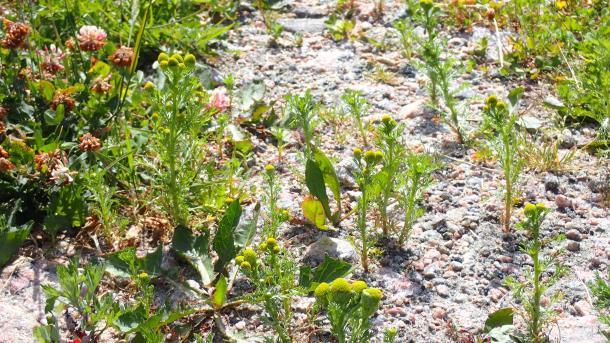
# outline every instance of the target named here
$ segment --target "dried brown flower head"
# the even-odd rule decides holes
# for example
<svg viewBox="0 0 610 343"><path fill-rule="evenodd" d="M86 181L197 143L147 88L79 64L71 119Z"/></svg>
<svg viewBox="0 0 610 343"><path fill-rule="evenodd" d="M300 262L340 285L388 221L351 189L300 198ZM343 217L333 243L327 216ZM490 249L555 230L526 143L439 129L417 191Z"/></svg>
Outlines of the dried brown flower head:
<svg viewBox="0 0 610 343"><path fill-rule="evenodd" d="M65 92L61 91L60 91L56 93L56 94L50 105L51 109L56 110L60 104L64 106L64 112L67 113L71 112L74 109L75 105L75 101L70 95Z"/></svg>
<svg viewBox="0 0 610 343"><path fill-rule="evenodd" d="M26 39L30 32L30 27L26 24L18 22L13 22L7 19L3 19L3 23L6 31L5 36L0 42L0 46L10 49L24 48L26 44Z"/></svg>
<svg viewBox="0 0 610 343"><path fill-rule="evenodd" d="M130 67L132 63L134 54L133 48L121 46L111 55L109 57L110 61L114 64L120 67Z"/></svg>
<svg viewBox="0 0 610 343"><path fill-rule="evenodd" d="M100 140L89 133L85 133L80 139L79 149L84 152L87 151L97 151L101 148L101 144Z"/></svg>
<svg viewBox="0 0 610 343"><path fill-rule="evenodd" d="M108 92L111 88L112 87L108 81L111 79L112 75L113 74L109 74L105 77L97 77L93 82L91 87L91 91L98 94L104 94Z"/></svg>
<svg viewBox="0 0 610 343"><path fill-rule="evenodd" d="M2 157L0 157L0 172L7 172L14 169L15 167L15 165L10 161L6 158Z"/></svg>
<svg viewBox="0 0 610 343"><path fill-rule="evenodd" d="M62 163L62 153L58 150L50 152L43 152L38 154L34 157L35 167L36 171L42 171L46 172L55 169L58 165Z"/></svg>
<svg viewBox="0 0 610 343"><path fill-rule="evenodd" d="M4 149L1 145L0 147L0 157L7 158L9 157L9 153L5 150Z"/></svg>

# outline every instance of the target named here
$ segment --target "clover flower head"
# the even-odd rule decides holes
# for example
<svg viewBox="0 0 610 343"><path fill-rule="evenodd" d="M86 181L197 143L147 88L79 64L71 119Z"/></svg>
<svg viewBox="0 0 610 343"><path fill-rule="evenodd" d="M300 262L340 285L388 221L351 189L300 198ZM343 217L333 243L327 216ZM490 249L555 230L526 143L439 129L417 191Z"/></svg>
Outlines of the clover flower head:
<svg viewBox="0 0 610 343"><path fill-rule="evenodd" d="M1 145L0 147L0 157L7 158L9 157L9 153L5 150L4 149Z"/></svg>
<svg viewBox="0 0 610 343"><path fill-rule="evenodd" d="M50 180L54 182L57 186L62 186L70 184L74 181L73 176L76 172L70 171L69 168L62 163L56 167L51 171L51 176Z"/></svg>
<svg viewBox="0 0 610 343"><path fill-rule="evenodd" d="M208 110L213 109L219 112L224 112L229 109L230 105L229 97L226 94L226 90L224 87L214 88L211 93L208 101L207 108Z"/></svg>
<svg viewBox="0 0 610 343"><path fill-rule="evenodd" d="M105 40L107 36L106 32L102 29L95 26L90 25L82 26L76 36L79 42L79 46L81 50L86 51L97 51L101 49L105 44Z"/></svg>
<svg viewBox="0 0 610 343"><path fill-rule="evenodd" d="M25 48L27 36L28 36L31 30L30 26L24 23L18 22L13 22L7 19L3 19L3 22L6 33L4 38L0 42L0 46L9 49Z"/></svg>
<svg viewBox="0 0 610 343"><path fill-rule="evenodd" d="M134 54L134 50L130 47L121 46L111 55L109 56L109 60L114 64L119 67L130 67L133 61Z"/></svg>
<svg viewBox="0 0 610 343"><path fill-rule="evenodd" d="M41 68L47 77L54 77L56 74L64 69L62 62L65 57L65 53L63 53L61 49L58 48L53 44L43 50L39 50L38 54L41 58Z"/></svg>
<svg viewBox="0 0 610 343"><path fill-rule="evenodd" d="M79 149L84 152L89 151L99 151L102 145L101 144L100 140L89 133L87 133L82 136L79 139L81 143L79 145Z"/></svg>
<svg viewBox="0 0 610 343"><path fill-rule="evenodd" d="M74 109L75 105L75 100L67 93L63 91L58 91L55 95L50 105L51 109L56 110L60 106L58 105L63 105L64 107L64 112L67 113L71 112Z"/></svg>
<svg viewBox="0 0 610 343"><path fill-rule="evenodd" d="M91 87L91 91L98 94L104 94L108 92L112 87L110 83L109 82L112 76L112 74L110 73L105 77L100 76L94 79Z"/></svg>

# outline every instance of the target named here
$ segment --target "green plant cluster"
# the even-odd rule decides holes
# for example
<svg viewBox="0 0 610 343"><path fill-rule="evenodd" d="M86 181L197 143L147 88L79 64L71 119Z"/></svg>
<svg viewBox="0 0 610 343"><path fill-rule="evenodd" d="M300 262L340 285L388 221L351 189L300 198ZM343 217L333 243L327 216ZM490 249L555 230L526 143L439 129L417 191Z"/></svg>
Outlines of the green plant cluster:
<svg viewBox="0 0 610 343"><path fill-rule="evenodd" d="M331 331L339 343L352 342L365 342L370 340L371 336L369 318L376 312L379 307L383 294L381 290L377 288L371 288L363 281L356 281L350 282L343 278L339 278L329 283L320 283L316 288L314 292L316 299L316 304L327 313L326 315L331 325Z"/></svg>

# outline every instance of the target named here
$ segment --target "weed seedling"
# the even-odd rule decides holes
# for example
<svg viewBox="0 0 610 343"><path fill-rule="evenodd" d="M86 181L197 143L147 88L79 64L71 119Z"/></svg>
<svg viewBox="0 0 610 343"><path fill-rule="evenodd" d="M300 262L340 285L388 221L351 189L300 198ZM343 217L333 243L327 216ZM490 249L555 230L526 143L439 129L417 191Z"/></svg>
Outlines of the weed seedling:
<svg viewBox="0 0 610 343"><path fill-rule="evenodd" d="M361 262L364 270L367 274L369 270L368 258L368 254L370 234L367 225L367 219L370 203L374 198L374 182L376 173L376 168L383 159L383 154L379 151L367 151L364 155L360 149L354 149L354 160L357 167L355 173L357 183L360 189L361 193L357 208L357 226L360 234L361 246Z"/></svg>
<svg viewBox="0 0 610 343"><path fill-rule="evenodd" d="M246 296L246 300L253 304L262 306L266 314L265 319L275 332L275 339L271 342L292 343L290 328L292 321L292 300L294 296L302 294L299 287L295 285L297 270L297 266L287 254L287 252L282 250L274 238L269 238L259 245L258 253L250 248L244 250L234 261L241 267L241 271L245 274L255 287L254 292Z"/></svg>
<svg viewBox="0 0 610 343"><path fill-rule="evenodd" d="M432 173L438 168L432 157L426 154L417 154L413 153L408 155L405 160L406 168L399 180L399 184L398 200L405 215L403 227L399 235L399 243L402 245L409 237L416 220L423 215L423 210L420 206L424 193L432 181Z"/></svg>
<svg viewBox="0 0 610 343"><path fill-rule="evenodd" d="M363 120L363 118L367 113L370 107L366 100L362 95L361 91L351 90L346 90L344 94L342 95L342 99L346 106L349 112L352 116L357 126L364 144L366 146L368 146L368 142L365 131Z"/></svg>
<svg viewBox="0 0 610 343"><path fill-rule="evenodd" d="M383 155L382 167L376 178L376 182L379 186L380 192L377 202L381 218L383 234L386 236L394 229L394 224L388 216L388 208L391 199L395 194L397 189L399 176L402 170L404 159L406 155L406 151L402 136L404 132L404 126L399 124L387 114L382 119L381 123L377 129L377 145Z"/></svg>
<svg viewBox="0 0 610 343"><path fill-rule="evenodd" d="M549 325L553 320L556 314L553 310L543 308L541 301L544 294L552 286L566 273L566 268L556 261L557 253L545 258L541 257L542 249L547 242L542 237L540 231L543 222L549 211L542 203L535 204L527 203L524 208L525 220L519 223L518 228L526 231L528 239L524 244L523 252L529 256L533 264L525 273L525 281L518 281L511 277L506 282L513 292L515 296L523 305L522 315L527 326L525 341L536 343L548 342L547 330ZM552 302L558 299L561 294L555 293L550 297ZM549 269L552 264L554 270Z"/></svg>
<svg viewBox="0 0 610 343"><path fill-rule="evenodd" d="M190 186L200 173L203 149L206 138L201 129L205 123L209 121L209 112L201 110L197 96L200 85L194 74L195 58L191 53L184 56L175 54L170 57L163 53L157 58L162 71L165 75L166 81L163 88L159 90L151 89L153 102L156 113L153 117L155 121L154 140L161 165L154 169L158 172L162 190L161 197L168 213L175 225L186 225L188 218L188 202Z"/></svg>
<svg viewBox="0 0 610 343"><path fill-rule="evenodd" d="M510 97L512 105L510 109L506 103L497 99L494 95L487 98L483 111L484 120L483 125L483 131L487 136L487 141L499 162L504 174L505 184L504 203L503 228L506 233L510 232L511 213L514 201L514 188L522 169L523 162L519 154L520 139L516 125L517 117L513 110L517 104L518 98L518 92L513 91Z"/></svg>

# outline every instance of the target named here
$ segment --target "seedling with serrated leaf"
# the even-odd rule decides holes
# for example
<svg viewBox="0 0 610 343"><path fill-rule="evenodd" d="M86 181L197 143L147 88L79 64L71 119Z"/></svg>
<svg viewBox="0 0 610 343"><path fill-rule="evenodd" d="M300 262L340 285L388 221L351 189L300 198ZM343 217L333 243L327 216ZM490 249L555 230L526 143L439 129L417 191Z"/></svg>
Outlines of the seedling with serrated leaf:
<svg viewBox="0 0 610 343"><path fill-rule="evenodd" d="M484 120L482 130L486 136L488 144L499 162L504 174L505 183L504 204L504 214L502 219L504 232L510 232L510 228L511 214L514 201L514 189L522 169L523 161L519 152L522 143L518 132L517 123L518 116L514 113L523 89L518 88L510 92L509 97L510 106L506 103L497 99L494 95L487 98L483 111Z"/></svg>
<svg viewBox="0 0 610 343"><path fill-rule="evenodd" d="M543 307L542 298L547 292L567 271L566 267L557 260L558 252L545 257L542 256L542 250L551 239L544 239L541 234L541 227L543 222L550 210L542 203L535 204L527 203L524 208L525 219L519 223L518 228L524 230L529 238L524 244L523 252L531 258L533 266L525 268L524 280L517 280L513 277L507 278L506 283L512 290L515 297L519 300L523 307L519 312L526 323L526 331L519 336L519 342L526 342L539 343L548 342L548 330L557 313L548 307L560 298L561 292L556 292L549 295L550 303Z"/></svg>
<svg viewBox="0 0 610 343"><path fill-rule="evenodd" d="M361 261L362 267L367 274L369 270L369 262L368 257L371 235L367 226L367 220L370 204L374 199L376 195L373 193L376 191L374 183L378 172L377 168L383 159L383 153L380 151L367 151L363 154L362 150L357 148L353 153L356 166L355 175L356 182L360 189L361 195L358 201L357 210L357 227L359 232Z"/></svg>
<svg viewBox="0 0 610 343"><path fill-rule="evenodd" d="M292 305L293 297L305 293L296 283L297 266L287 252L280 247L275 238L270 237L258 246L258 252L251 248L246 249L234 260L240 268L242 273L246 275L255 288L253 292L245 297L246 301L255 305L260 305L265 311L264 320L273 328L276 338L267 340L270 342L289 343L293 342L292 333L290 327L293 319L292 312Z"/></svg>
<svg viewBox="0 0 610 343"><path fill-rule="evenodd" d="M404 131L404 125L400 125L388 115L384 115L377 129L377 134L376 143L383 155L382 166L380 171L375 178L375 182L379 188L379 195L376 200L380 214L383 233L386 236L395 229L395 224L388 215L388 209L391 199L396 197L396 192L398 188L399 177L404 168L404 159L406 155L405 143L402 138Z"/></svg>
<svg viewBox="0 0 610 343"><path fill-rule="evenodd" d="M427 154L423 154L411 153L405 157L405 170L397 181L399 182L398 201L405 215L403 227L399 234L399 244L404 244L410 236L413 226L418 218L422 216L424 211L420 204L426 190L432 181L432 174L438 167L433 158Z"/></svg>
<svg viewBox="0 0 610 343"><path fill-rule="evenodd" d="M342 96L342 99L346 106L348 111L352 116L359 131L362 140L365 146L368 146L368 141L366 135L364 126L363 119L366 115L370 107L370 106L360 91L353 90L347 89Z"/></svg>

